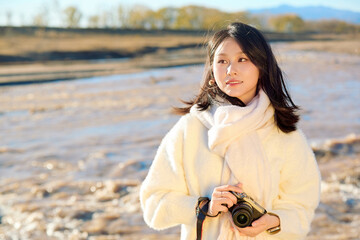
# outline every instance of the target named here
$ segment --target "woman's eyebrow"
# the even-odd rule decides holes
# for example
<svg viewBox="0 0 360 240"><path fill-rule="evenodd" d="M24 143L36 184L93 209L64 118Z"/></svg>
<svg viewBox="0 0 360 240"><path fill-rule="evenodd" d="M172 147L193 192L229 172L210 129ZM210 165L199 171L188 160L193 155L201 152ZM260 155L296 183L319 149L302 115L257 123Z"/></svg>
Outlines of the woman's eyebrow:
<svg viewBox="0 0 360 240"><path fill-rule="evenodd" d="M227 56L228 54L222 52L217 54L215 55L217 56ZM240 51L234 54L239 55L245 54L243 53L245 52Z"/></svg>

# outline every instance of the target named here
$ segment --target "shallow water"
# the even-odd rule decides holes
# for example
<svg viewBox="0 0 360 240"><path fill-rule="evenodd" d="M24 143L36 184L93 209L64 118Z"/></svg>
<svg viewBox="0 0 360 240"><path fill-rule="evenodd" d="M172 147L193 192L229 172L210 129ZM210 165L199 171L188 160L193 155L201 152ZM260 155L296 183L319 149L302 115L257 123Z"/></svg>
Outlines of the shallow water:
<svg viewBox="0 0 360 240"><path fill-rule="evenodd" d="M39 84L5 87L0 88L0 239L116 239L120 236L124 239L159 239L159 235L144 225L137 197L139 185L145 176L161 139L179 117L170 114L170 106L179 106L179 98L188 99L197 92L203 69L202 65L197 66L156 69L140 73ZM302 118L300 126L314 146L321 146L329 140L360 134L360 57L343 54L287 50L286 44L273 44L274 48L287 79L293 100L302 107ZM328 177L324 183L329 188L336 185L338 190L326 190L324 194L334 195L339 204L351 201L355 202L355 213L359 212L358 199L358 182L348 183L334 170L335 177ZM358 173L359 159L357 154L331 156L324 164L325 173L329 163L347 161L353 172L346 172L355 179L360 179ZM317 218L330 217L331 201L326 196ZM178 229L165 231L161 239L177 239ZM316 239L316 233L312 233L309 239ZM349 184L354 190L343 189ZM340 225L347 227L352 231L353 225ZM357 225L360 221L349 217ZM338 210L342 216L347 212ZM358 232L349 234L348 239Z"/></svg>

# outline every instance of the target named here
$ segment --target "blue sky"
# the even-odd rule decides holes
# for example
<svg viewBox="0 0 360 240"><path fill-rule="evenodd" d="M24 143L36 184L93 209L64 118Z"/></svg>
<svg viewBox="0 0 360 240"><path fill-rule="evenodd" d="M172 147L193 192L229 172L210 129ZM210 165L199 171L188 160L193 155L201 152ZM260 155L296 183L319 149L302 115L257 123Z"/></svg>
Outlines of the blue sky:
<svg viewBox="0 0 360 240"><path fill-rule="evenodd" d="M88 16L98 14L103 11L109 11L117 8L119 5L128 6L139 4L145 5L154 10L168 6L179 7L192 4L210 7L230 12L271 7L277 6L282 4L286 4L296 6L315 6L320 5L340 9L360 12L360 0L290 0L286 1L282 0L236 0L238 1L230 0L158 0L88 0L5 0L0 0L0 25L5 25L9 20L14 25L20 25L31 22L35 15L44 11L49 12L49 21L51 25L58 25L61 21L56 17L60 15L55 13L69 6L75 6L79 8L83 14L85 20Z"/></svg>

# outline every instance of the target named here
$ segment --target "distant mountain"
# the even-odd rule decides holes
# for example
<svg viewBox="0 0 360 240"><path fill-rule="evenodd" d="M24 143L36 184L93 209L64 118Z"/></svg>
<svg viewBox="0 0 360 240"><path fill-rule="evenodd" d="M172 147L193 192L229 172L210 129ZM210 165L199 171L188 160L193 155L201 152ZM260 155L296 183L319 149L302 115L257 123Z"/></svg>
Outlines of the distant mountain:
<svg viewBox="0 0 360 240"><path fill-rule="evenodd" d="M281 5L273 8L259 9L253 9L248 11L254 14L264 14L271 15L291 13L296 14L305 20L313 20L332 19L336 19L346 21L346 22L360 24L360 12L357 12L345 10L340 10L332 8L321 6L316 6L296 7L288 5Z"/></svg>

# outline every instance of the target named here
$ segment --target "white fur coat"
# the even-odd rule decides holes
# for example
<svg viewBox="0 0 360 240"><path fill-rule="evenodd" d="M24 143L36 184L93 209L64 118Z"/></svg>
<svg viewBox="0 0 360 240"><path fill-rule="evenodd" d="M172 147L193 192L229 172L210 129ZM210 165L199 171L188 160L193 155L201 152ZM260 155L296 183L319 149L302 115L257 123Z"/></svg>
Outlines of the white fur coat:
<svg viewBox="0 0 360 240"><path fill-rule="evenodd" d="M199 196L206 196L210 198L214 188L220 185L223 163L223 159L218 155L210 151L208 145L208 130L195 115L190 113L182 117L164 138L158 150L148 174L141 187L140 194L140 199L146 223L152 228L159 230L175 226L181 224L181 239L192 240L196 239L196 222L195 207ZM267 171L271 179L271 196L268 200L271 204L266 209L280 216L281 228L280 233L273 235L263 234L256 238L243 237L243 239L284 239L288 240L303 239L309 231L311 222L320 197L320 175L314 155L301 131L297 131L287 134L283 133L274 126L272 130L264 132L260 129L256 132L260 138L262 146L271 166ZM203 229L203 239L210 240L217 239L221 228L219 218L206 218ZM253 179L247 181L257 181L255 175Z"/></svg>

